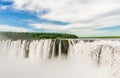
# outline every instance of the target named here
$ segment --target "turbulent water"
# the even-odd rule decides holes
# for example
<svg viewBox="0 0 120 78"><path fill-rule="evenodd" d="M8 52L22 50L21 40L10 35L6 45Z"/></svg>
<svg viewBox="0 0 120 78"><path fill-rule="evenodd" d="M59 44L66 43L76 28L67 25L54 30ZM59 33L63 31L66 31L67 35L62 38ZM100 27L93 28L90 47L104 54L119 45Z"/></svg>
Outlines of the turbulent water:
<svg viewBox="0 0 120 78"><path fill-rule="evenodd" d="M60 65L63 61L58 62L58 60L56 61L56 59L61 59L62 58L67 61L68 60L72 60L70 63L70 64L66 64L66 62L64 61L64 64L61 69L59 69L59 73L63 72L69 72L72 71L71 74L75 75L77 75L73 77L70 75L71 76L67 76L68 75L70 74L67 73L65 74L67 75L65 76L62 74L58 74L63 76L60 76L60 78L80 78L120 78L120 40L115 39L111 40L110 39L104 40L96 39L90 40L72 39L61 40L59 39L44 39L40 40L30 40L32 41L24 40L18 40L14 41L10 40L1 40L0 43L0 57L12 57L25 59L29 60L34 59L38 59L36 60L51 62L47 60L53 60L55 64L57 64L58 63L58 65L57 65L59 68L59 63L60 63ZM104 66L109 67L112 75L110 77L106 76L102 73L99 74L95 72L104 72L105 68L100 71L94 71L94 75L96 74L96 76L90 76L86 77L86 76L89 73L90 74L94 68L92 69L90 68L88 73L85 70L86 70L86 68L88 63L85 63L85 65L80 59L83 55L84 56L91 59L89 61L91 66L91 62L98 68ZM44 76L38 75L35 78L58 78L55 76ZM53 66L55 67L53 67L45 66L45 67L43 70L40 66L38 69L41 68L43 71L48 67L48 70L56 69L56 65ZM85 72L86 73L85 76L79 76L79 72L80 74L82 71ZM69 67L72 61L73 61L72 67L71 65L69 69L67 66ZM73 60L76 57L78 60L77 61ZM80 67L82 64L83 63L83 66L86 66L86 67ZM53 72L51 71L47 71L44 73L48 72ZM34 77L28 77L30 78L34 78ZM1 77L6 78L8 77L3 77L3 76ZM66 70L63 69L67 68ZM48 62L47 65L49 65ZM54 73L50 74L52 75ZM33 61L35 60L31 60ZM85 61L84 59L83 61ZM40 72L39 70L38 72ZM74 64L76 65L73 65ZM88 66L89 68L89 65Z"/></svg>

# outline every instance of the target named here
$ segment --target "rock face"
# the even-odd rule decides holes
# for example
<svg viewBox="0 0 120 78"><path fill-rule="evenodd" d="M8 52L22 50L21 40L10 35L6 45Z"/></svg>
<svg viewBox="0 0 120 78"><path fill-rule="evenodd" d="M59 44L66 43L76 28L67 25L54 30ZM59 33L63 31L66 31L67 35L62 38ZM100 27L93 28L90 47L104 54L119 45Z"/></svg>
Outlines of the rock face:
<svg viewBox="0 0 120 78"><path fill-rule="evenodd" d="M39 40L30 40L32 41L24 40L18 40L14 41L10 40L1 40L0 43L0 57L4 56L8 56L24 58L28 59L33 58L39 58L40 60L51 59L52 59L64 56L67 58L68 57L72 57L73 55L78 53L83 54L91 58L92 61L96 63L96 65L100 66L101 65L106 65L110 67L111 67L113 75L114 78L120 78L120 40L90 40L72 39L63 39L65 40L59 39L43 39Z"/></svg>

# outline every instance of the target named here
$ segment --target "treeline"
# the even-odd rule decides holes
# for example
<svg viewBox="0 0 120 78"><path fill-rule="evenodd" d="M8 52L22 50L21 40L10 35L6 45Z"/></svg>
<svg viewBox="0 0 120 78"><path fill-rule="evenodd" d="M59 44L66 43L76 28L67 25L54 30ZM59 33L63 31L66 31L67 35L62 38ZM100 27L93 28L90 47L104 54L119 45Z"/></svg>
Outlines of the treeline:
<svg viewBox="0 0 120 78"><path fill-rule="evenodd" d="M61 38L78 38L76 35L70 34L56 33L40 33L26 32L0 32L0 35L6 38L7 39L11 39L15 40L20 39L24 39L28 40L35 39L48 39Z"/></svg>

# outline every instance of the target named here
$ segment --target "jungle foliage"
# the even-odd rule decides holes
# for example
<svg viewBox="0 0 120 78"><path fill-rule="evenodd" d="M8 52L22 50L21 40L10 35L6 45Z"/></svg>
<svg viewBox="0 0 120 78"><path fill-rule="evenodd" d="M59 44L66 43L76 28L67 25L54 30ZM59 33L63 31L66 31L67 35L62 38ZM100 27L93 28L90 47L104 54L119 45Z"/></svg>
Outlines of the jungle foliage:
<svg viewBox="0 0 120 78"><path fill-rule="evenodd" d="M28 40L35 39L49 39L62 38L78 38L76 35L70 34L56 33L41 33L27 32L0 32L0 35L4 36L6 39L13 39L11 40L24 39Z"/></svg>

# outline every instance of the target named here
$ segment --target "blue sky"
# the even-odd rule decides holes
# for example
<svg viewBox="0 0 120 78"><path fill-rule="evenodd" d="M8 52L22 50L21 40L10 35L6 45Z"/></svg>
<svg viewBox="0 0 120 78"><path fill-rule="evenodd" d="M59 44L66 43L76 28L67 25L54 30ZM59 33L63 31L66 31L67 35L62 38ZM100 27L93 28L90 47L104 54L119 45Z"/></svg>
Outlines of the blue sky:
<svg viewBox="0 0 120 78"><path fill-rule="evenodd" d="M44 1L40 0L0 0L0 31L4 31L21 32L49 32L66 33L70 33L75 34L79 36L111 36L109 35L115 36L120 34L117 33L120 33L120 4L119 6L120 1L119 0L113 1L115 0L105 0L107 1L101 0L96 1L94 0L86 0L85 2L82 0L65 0L67 1L61 0L54 0L52 1L48 0Z"/></svg>

